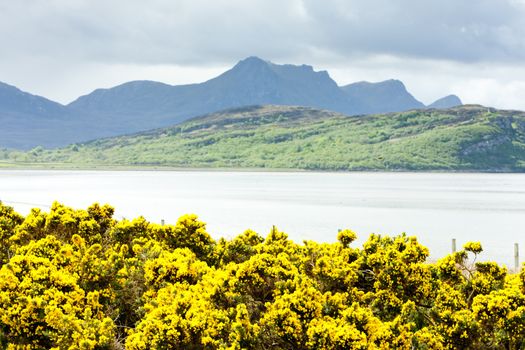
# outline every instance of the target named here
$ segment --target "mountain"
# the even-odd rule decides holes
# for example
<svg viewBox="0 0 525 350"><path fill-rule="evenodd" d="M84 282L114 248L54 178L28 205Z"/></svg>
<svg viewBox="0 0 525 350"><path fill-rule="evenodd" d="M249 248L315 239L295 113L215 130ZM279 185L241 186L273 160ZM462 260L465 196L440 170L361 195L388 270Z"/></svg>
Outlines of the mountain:
<svg viewBox="0 0 525 350"><path fill-rule="evenodd" d="M39 96L25 92L13 86L0 82L0 122L2 126L0 130L0 147L5 147L17 149L30 149L37 146L58 147L72 143L97 137L113 136L118 134L116 127L110 128L118 121L106 120L98 120L82 111L73 111L68 107Z"/></svg>
<svg viewBox="0 0 525 350"><path fill-rule="evenodd" d="M250 57L241 61L232 68L217 77L200 84L174 86L148 81L139 81L131 82L109 89L99 89L90 94L79 98L68 106L71 110L84 112L94 115L126 120L124 132L133 132L180 122L191 117L229 108L261 104L294 105L310 106L352 113L352 107L347 97L325 71L315 72L311 66L277 65L256 57Z"/></svg>
<svg viewBox="0 0 525 350"><path fill-rule="evenodd" d="M462 105L462 100L461 102L460 98L455 95L449 95L444 97L437 100L431 104L426 107L429 108L438 108L436 109L443 108L450 108L460 106Z"/></svg>
<svg viewBox="0 0 525 350"><path fill-rule="evenodd" d="M52 138L48 138L48 135L52 135L54 129L67 119L67 111L66 107L42 97L30 94L10 85L0 82L0 122L2 126L0 129L0 144L6 146L23 149L29 143L34 141L35 145L40 144L52 145ZM34 133L37 128L40 132Z"/></svg>
<svg viewBox="0 0 525 350"><path fill-rule="evenodd" d="M208 104L208 109L217 110L235 107L270 104L283 105L313 106L320 108L350 112L353 108L345 95L325 71L315 72L311 66L305 65L298 66L292 65L277 65L253 56L241 61L230 70L215 78L200 85L200 93L206 97L198 99Z"/></svg>
<svg viewBox="0 0 525 350"><path fill-rule="evenodd" d="M57 103L42 97L34 95L24 92L13 86L0 82L0 113L7 115L20 115L24 114L36 117L50 117L54 118L63 116L65 112L65 107Z"/></svg>
<svg viewBox="0 0 525 350"><path fill-rule="evenodd" d="M94 168L92 167L134 166L220 168L254 168L330 170L417 170L478 171L525 171L525 112L499 110L473 105L467 105L444 110L424 109L393 113L351 117L335 112L304 107L276 106L254 106L225 111L189 120L179 125L131 135L96 140L62 149L25 153L15 152L4 154L5 161L11 162L15 160L48 166Z"/></svg>
<svg viewBox="0 0 525 350"><path fill-rule="evenodd" d="M360 105L357 111L360 114L368 114L403 111L412 109L425 108L424 104L417 100L407 91L405 85L400 81L394 79L376 83L366 82L359 82L340 87L353 101L359 101Z"/></svg>
<svg viewBox="0 0 525 350"><path fill-rule="evenodd" d="M415 99L406 89L402 82L394 80L376 83L362 82L339 87L326 71L316 71L309 65L279 65L254 57L248 57L224 73L203 83L174 86L154 81L133 81L107 89L98 89L87 95L80 97L66 106L26 93L8 85L0 84L0 121L4 127L0 133L0 147L30 149L36 146L55 147L99 138L139 132L150 129L164 127L185 121L190 118L226 109L254 105L288 105L303 106L334 111L349 115L366 114L424 108L423 104Z"/></svg>

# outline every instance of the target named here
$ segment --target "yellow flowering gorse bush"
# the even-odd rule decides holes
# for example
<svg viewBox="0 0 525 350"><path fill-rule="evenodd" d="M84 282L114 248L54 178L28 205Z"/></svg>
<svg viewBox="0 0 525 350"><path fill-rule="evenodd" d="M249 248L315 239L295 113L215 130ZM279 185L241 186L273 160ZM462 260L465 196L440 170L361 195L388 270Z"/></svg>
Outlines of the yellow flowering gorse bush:
<svg viewBox="0 0 525 350"><path fill-rule="evenodd" d="M320 243L309 241L297 244L275 228L264 238L250 229L230 240L222 238L216 241L207 233L205 225L194 215L184 215L173 225L157 225L141 217L131 220L115 220L113 207L94 204L86 210L76 210L55 202L48 213L34 208L25 218L0 202L0 349L224 349L295 349L525 349L525 273L509 274L506 269L493 262L475 262L483 247L477 242L468 242L461 251L444 257L435 263L427 262L428 250L412 237L371 235L361 248L352 246L357 234L349 230L339 231L337 243Z"/></svg>

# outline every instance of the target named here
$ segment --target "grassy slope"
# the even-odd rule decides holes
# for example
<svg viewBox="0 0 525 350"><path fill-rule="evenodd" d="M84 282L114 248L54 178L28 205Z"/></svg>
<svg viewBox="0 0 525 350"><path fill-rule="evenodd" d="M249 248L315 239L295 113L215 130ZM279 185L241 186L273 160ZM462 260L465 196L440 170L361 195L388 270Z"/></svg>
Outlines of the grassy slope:
<svg viewBox="0 0 525 350"><path fill-rule="evenodd" d="M440 170L517 171L525 170L525 112L501 111L478 106L466 106L445 110L427 110L357 117L349 117L336 113L300 107L265 106L247 108L219 113L191 120L176 126L133 135L98 140L57 150L35 150L25 154L0 152L0 158L15 159L20 162L64 163L75 166L120 166L224 167L247 168L290 168L332 170Z"/></svg>

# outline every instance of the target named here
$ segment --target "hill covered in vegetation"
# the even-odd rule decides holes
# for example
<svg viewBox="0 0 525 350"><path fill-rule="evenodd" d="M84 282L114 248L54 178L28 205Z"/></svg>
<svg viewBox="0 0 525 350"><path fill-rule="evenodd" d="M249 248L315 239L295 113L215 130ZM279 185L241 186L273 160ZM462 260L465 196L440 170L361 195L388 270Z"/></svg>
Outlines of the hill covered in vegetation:
<svg viewBox="0 0 525 350"><path fill-rule="evenodd" d="M34 149L29 153L0 151L0 160L22 164L35 163L73 167L150 166L213 168L259 168L282 169L337 170L441 170L476 171L523 171L525 167L525 112L507 111L471 105L447 109L416 110L405 112L351 117L332 112L302 107L274 106L258 106L226 111L196 118L174 126L131 135L97 140L54 150Z"/></svg>
<svg viewBox="0 0 525 350"><path fill-rule="evenodd" d="M174 225L158 225L140 217L131 221L113 219L113 207L95 204L84 210L76 210L55 202L48 213L34 208L25 218L0 202L0 347L4 349L208 349L295 349L522 349L525 343L525 273L508 274L505 268L491 262L471 262L482 250L480 243L467 243L462 250L433 263L426 262L429 251L413 237L371 235L361 248L352 246L357 234L349 230L340 231L335 243L305 242L298 244L288 239L286 234L274 229L265 237L249 230L230 240L212 238L195 215L185 215Z"/></svg>

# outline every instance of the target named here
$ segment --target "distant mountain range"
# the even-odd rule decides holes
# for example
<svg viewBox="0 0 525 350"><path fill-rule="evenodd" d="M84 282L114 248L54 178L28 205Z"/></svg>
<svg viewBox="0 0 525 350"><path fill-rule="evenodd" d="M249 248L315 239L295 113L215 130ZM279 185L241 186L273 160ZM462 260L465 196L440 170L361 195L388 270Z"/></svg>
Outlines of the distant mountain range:
<svg viewBox="0 0 525 350"><path fill-rule="evenodd" d="M137 132L176 124L193 117L231 108L255 105L287 105L311 107L334 111L349 115L354 115L404 111L412 109L427 108L409 93L401 81L391 80L377 83L361 82L339 87L326 71L315 72L309 65L279 65L254 57L249 57L236 64L233 68L214 78L203 83L176 86L150 81L133 81L108 89L97 89L65 106L47 99L24 92L15 87L0 82L0 121L3 126L0 130L0 147L30 149L36 146L57 147L93 139ZM463 104L458 97L451 95L443 98L427 107L434 108L446 108Z"/></svg>

